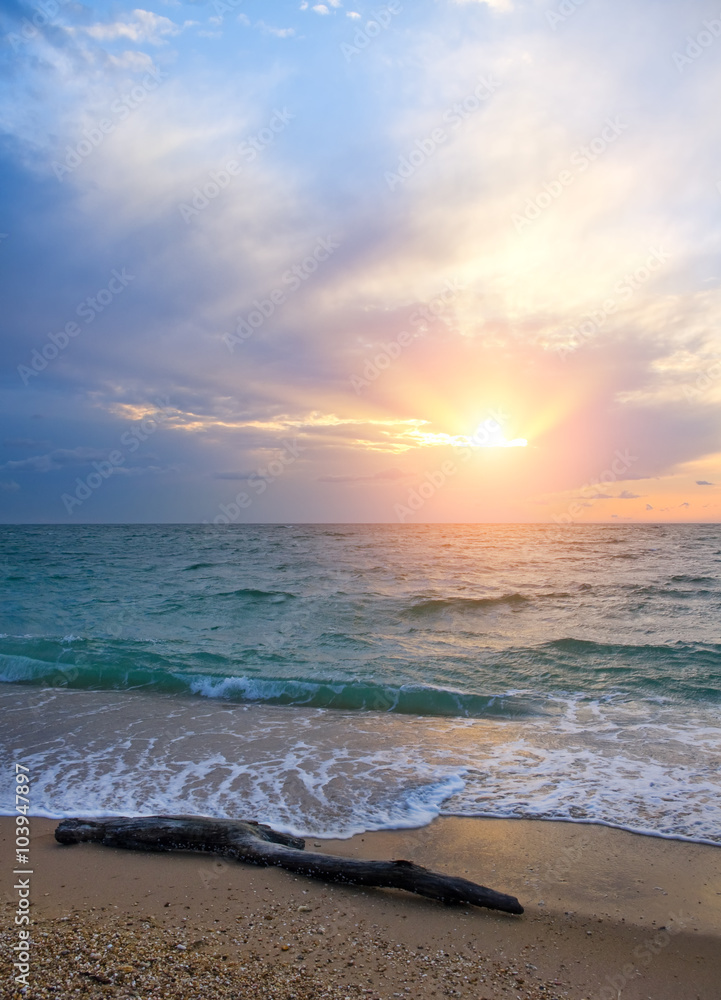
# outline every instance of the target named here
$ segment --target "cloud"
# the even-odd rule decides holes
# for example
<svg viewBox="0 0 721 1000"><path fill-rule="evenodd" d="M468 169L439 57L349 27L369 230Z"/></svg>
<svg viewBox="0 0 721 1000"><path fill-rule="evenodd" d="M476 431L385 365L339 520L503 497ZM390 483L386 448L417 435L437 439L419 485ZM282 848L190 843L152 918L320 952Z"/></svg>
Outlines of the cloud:
<svg viewBox="0 0 721 1000"><path fill-rule="evenodd" d="M0 466L0 470L37 472L44 473L68 467L83 466L94 460L100 461L107 457L107 453L102 451L90 448L79 447L74 449L57 449L47 454L34 456L25 459L8 461Z"/></svg>
<svg viewBox="0 0 721 1000"><path fill-rule="evenodd" d="M180 33L182 27L166 17L141 9L132 10L132 19L107 23L97 23L92 25L75 27L70 30L74 33L81 33L100 42L107 42L125 38L137 43L145 42L156 45L165 44L167 37L172 37Z"/></svg>
<svg viewBox="0 0 721 1000"><path fill-rule="evenodd" d="M325 16L333 12L337 9L342 7L342 3L341 0L328 0L328 3L321 3L313 5L311 9L320 15ZM301 11L308 9L308 3L303 2L300 7ZM360 16L350 12L347 16Z"/></svg>
<svg viewBox="0 0 721 1000"><path fill-rule="evenodd" d="M291 27L285 28L280 28L267 25L263 21L259 21L257 25L264 33L281 38L288 38L295 35L295 29Z"/></svg>
<svg viewBox="0 0 721 1000"><path fill-rule="evenodd" d="M696 480L696 485L705 486L712 486L715 484L714 483L704 480Z"/></svg>
<svg viewBox="0 0 721 1000"><path fill-rule="evenodd" d="M452 3L458 5L466 5L472 3L479 3L484 4L492 8L492 9L504 12L513 10L513 5L512 0L451 0Z"/></svg>
<svg viewBox="0 0 721 1000"><path fill-rule="evenodd" d="M331 496L364 496L375 517L393 518L374 490L328 490L317 483L394 483L367 469L392 454L399 479L447 459L460 463L458 445L498 406L509 414L504 436L528 438L530 447L475 453L442 496L457 498L456 519L483 517L486 510L523 518L536 495L563 494L566 504L586 483L593 500L632 499L635 480L659 507L654 485L685 462L696 462L685 482L714 483L721 381L707 373L718 354L721 306L716 285L709 287L716 177L721 141L709 128L721 74L713 61L701 59L668 90L656 57L686 36L677 13L663 8L645 35L625 39L612 16L574 21L574 45L563 47L530 5L517 5L513 17L493 18L491 34L459 30L483 11L468 4L407 7L408 31L384 31L333 85L307 72L309 53L259 31L240 61L236 48L247 34L228 24L221 45L147 11L121 11L107 24L81 24L90 14L68 5L62 16L75 27L56 26L24 49L10 67L17 95L4 104L2 227L13 233L13 253L3 261L7 284L7 385L18 417L11 434L53 440L36 446L20 472L53 471L112 448L138 408L165 393L179 409L172 428L156 443L157 465L187 468L189 498L241 477L285 435L297 433L309 449L292 473L304 477L308 512ZM77 306L106 286L111 270L126 265L138 278L25 387L16 370L77 316ZM162 43L163 81L93 146L60 184L52 174L52 159L89 144L119 95L132 95L151 57L133 47ZM284 277L330 232L341 247L292 291ZM259 302L264 320L231 356L222 340ZM564 357L557 349L611 298L616 306ZM312 59L339 59L338 38L319 33ZM296 117L264 145L273 109L286 106ZM603 475L626 448L636 457L617 481ZM612 144L599 139L609 115L629 122ZM670 259L645 277L642 271L653 246L664 246ZM451 278L460 288L436 315L427 309ZM570 161L593 141L601 152L580 171ZM379 357L383 363L359 393L350 382ZM205 205L188 224L180 216L179 205L195 198ZM289 9L285 32L307 27L300 13ZM573 180L554 198L555 178L573 168ZM498 82L486 97L475 94L479 77ZM224 184L225 164L235 157L243 169ZM535 217L518 233L512 216L526 212ZM392 189L385 178L405 162L404 176ZM0 455L7 471L18 452Z"/></svg>
<svg viewBox="0 0 721 1000"><path fill-rule="evenodd" d="M336 483L336 484L368 482L395 481L409 477L410 473L393 467L392 469L384 470L368 475L329 475L318 477L317 481L327 483Z"/></svg>
<svg viewBox="0 0 721 1000"><path fill-rule="evenodd" d="M57 449L47 454L34 456L21 460L12 460L0 465L0 470L13 471L17 473L34 473L45 474L67 469L86 467L94 463L107 462L109 449L98 449L87 447L77 447L73 449ZM113 474L122 475L135 475L147 472L168 472L172 467L157 465L157 455L146 454L137 458L139 464L133 465L124 464L113 468ZM134 450L131 446L130 453Z"/></svg>
<svg viewBox="0 0 721 1000"><path fill-rule="evenodd" d="M653 510L654 508L653 506L647 503L644 508L648 511Z"/></svg>
<svg viewBox="0 0 721 1000"><path fill-rule="evenodd" d="M52 444L48 441L40 441L28 438L7 438L2 441L4 447L20 448L27 449L50 448Z"/></svg>
<svg viewBox="0 0 721 1000"><path fill-rule="evenodd" d="M622 492L617 495L616 499L638 499L639 495L631 492L627 490L623 490Z"/></svg>
<svg viewBox="0 0 721 1000"><path fill-rule="evenodd" d="M136 51L126 50L118 56L109 55L108 59L111 66L120 70L129 70L134 73L149 72L154 66L152 58L147 53Z"/></svg>

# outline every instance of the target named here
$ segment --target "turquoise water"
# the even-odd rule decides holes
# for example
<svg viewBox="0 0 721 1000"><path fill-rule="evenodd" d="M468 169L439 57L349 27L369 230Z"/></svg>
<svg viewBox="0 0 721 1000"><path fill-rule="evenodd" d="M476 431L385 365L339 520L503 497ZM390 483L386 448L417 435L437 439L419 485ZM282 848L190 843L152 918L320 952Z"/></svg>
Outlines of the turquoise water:
<svg viewBox="0 0 721 1000"><path fill-rule="evenodd" d="M2 722L0 746L31 761L37 775L34 810L49 815L170 810L249 815L301 833L335 833L427 822L436 814L534 816L609 823L651 833L721 842L719 711L721 700L721 527L710 525L652 526L314 526L41 526L0 528Z"/></svg>

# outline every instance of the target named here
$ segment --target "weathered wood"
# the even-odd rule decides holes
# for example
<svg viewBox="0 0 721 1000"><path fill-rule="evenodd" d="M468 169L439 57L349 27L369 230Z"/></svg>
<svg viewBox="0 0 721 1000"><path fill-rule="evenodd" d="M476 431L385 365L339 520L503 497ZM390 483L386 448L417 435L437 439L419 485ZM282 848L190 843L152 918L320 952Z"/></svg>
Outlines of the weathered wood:
<svg viewBox="0 0 721 1000"><path fill-rule="evenodd" d="M295 873L322 880L371 886L399 888L448 903L471 904L516 914L523 913L523 908L515 897L498 892L465 879L437 873L404 860L386 861L370 861L306 852L304 841L275 831L267 826L253 822L185 816L157 816L137 818L112 817L99 820L65 819L58 826L54 835L61 845L92 841L113 847L157 851L185 850L210 852L257 865L282 867Z"/></svg>

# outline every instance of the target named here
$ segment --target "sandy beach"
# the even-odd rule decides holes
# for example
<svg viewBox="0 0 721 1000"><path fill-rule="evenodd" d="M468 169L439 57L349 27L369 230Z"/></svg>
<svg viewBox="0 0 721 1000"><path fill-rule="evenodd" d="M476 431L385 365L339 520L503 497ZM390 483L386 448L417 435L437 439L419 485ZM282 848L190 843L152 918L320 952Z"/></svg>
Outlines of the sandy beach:
<svg viewBox="0 0 721 1000"><path fill-rule="evenodd" d="M571 998L575 1000L710 1000L717 997L721 971L721 852L715 847L644 837L600 826L544 822L444 818L422 829L365 834L345 841L308 841L333 854L370 858L404 858L517 895L527 911L520 918L475 908L451 908L402 892L323 884L276 869L262 869L191 854L140 854L88 844L62 848L53 838L54 820L32 818L31 945L29 989L14 983L11 954L19 932L14 922L18 893L13 889L14 833L11 818L0 821L3 873L3 997L75 996L147 999L266 996L283 998L330 997L457 996L479 998Z"/></svg>

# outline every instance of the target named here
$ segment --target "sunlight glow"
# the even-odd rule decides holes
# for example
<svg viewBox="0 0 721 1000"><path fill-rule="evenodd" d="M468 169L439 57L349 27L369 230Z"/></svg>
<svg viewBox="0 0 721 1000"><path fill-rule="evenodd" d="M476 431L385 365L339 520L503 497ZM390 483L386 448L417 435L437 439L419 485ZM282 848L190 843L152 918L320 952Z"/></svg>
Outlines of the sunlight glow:
<svg viewBox="0 0 721 1000"><path fill-rule="evenodd" d="M516 438L511 440L507 440L503 433L500 423L491 417L483 422L476 430L472 436L468 439L468 443L473 447L484 448L494 448L501 447L505 448L514 447L527 447L527 440L524 438Z"/></svg>

